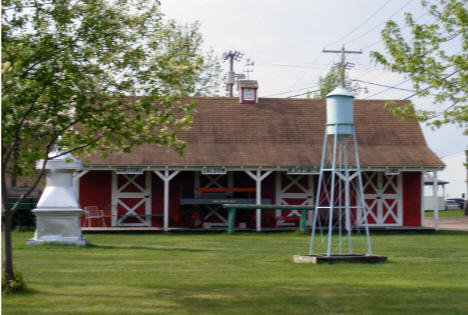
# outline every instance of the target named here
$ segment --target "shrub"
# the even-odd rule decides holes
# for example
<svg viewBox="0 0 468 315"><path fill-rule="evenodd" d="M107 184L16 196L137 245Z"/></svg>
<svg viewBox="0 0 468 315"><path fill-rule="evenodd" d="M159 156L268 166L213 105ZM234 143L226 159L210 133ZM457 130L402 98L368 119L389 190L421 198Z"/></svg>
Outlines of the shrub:
<svg viewBox="0 0 468 315"><path fill-rule="evenodd" d="M2 281L2 295L7 295L13 293L24 292L27 288L26 283L23 278L22 274L19 272L15 272L14 274L14 278L11 280L6 280L6 276L4 272L3 274Z"/></svg>

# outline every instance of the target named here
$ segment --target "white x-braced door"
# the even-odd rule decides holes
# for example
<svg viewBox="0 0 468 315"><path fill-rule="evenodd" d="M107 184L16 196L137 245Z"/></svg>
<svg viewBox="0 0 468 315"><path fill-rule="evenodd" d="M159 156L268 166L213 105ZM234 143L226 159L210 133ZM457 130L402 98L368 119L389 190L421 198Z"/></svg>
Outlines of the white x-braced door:
<svg viewBox="0 0 468 315"><path fill-rule="evenodd" d="M142 174L117 174L114 170L112 181L112 226L151 226L151 172L145 172Z"/></svg>
<svg viewBox="0 0 468 315"><path fill-rule="evenodd" d="M276 172L276 202L281 205L313 205L313 179L312 175L290 175L285 172ZM276 210L275 217L279 218L300 217L300 210ZM281 220L278 221L278 226L284 226L293 225L294 223L285 222ZM309 212L307 222L311 224L310 210Z"/></svg>
<svg viewBox="0 0 468 315"><path fill-rule="evenodd" d="M401 226L403 221L402 208L402 175L388 175L383 172L362 172L363 183L364 199L366 203L368 212L367 219L369 226ZM362 223L364 218L361 212L360 221Z"/></svg>

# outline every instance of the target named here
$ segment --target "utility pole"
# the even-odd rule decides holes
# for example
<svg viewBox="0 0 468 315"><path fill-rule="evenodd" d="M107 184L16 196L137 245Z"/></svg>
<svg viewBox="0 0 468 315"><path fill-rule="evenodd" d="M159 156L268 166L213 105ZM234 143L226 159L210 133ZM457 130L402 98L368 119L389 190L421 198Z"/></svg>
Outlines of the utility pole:
<svg viewBox="0 0 468 315"><path fill-rule="evenodd" d="M235 75L234 68L234 61L239 61L242 59L243 55L241 52L237 51L228 51L223 54L223 59L225 60L229 60L229 71L227 81L227 87L228 95L229 97L233 97L233 88L235 81L236 73Z"/></svg>
<svg viewBox="0 0 468 315"><path fill-rule="evenodd" d="M323 49L322 52L327 53L340 53L341 55L341 60L339 64L340 78L341 83L342 87L345 87L345 70L347 66L351 65L350 63L346 63L345 60L345 54L362 54L362 50L358 51L349 51L345 50L345 46L343 45L341 49L342 50L329 50Z"/></svg>

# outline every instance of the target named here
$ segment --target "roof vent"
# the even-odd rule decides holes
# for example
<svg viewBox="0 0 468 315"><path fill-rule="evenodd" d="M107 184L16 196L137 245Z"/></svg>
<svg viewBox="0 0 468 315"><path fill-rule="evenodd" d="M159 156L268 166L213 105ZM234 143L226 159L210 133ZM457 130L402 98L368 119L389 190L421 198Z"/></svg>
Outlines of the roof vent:
<svg viewBox="0 0 468 315"><path fill-rule="evenodd" d="M253 104L258 103L257 91L258 89L258 82L255 80L239 80L238 82L239 96L239 102L243 104Z"/></svg>

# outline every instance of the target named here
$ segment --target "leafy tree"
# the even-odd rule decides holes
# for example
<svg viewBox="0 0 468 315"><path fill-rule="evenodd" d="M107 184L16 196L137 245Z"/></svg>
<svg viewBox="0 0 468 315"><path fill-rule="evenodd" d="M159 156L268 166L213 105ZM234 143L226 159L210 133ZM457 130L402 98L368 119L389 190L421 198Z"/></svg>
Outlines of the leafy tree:
<svg viewBox="0 0 468 315"><path fill-rule="evenodd" d="M55 144L67 149L63 153L99 150L104 154L117 151L129 152L133 146L148 143L172 147L177 153L182 154L185 143L177 138L178 132L190 125L195 104L181 101L187 95L215 94L219 64L212 55L203 53L200 48L202 40L196 24L182 26L162 18L158 1L136 0L123 1L117 0L2 0L2 170L8 169L21 176L32 174L36 160L44 159L43 165L25 197L34 189L44 173L45 162L55 157L49 155ZM10 229L13 215L21 201L9 208L7 201L8 191L5 172L2 172L2 206L3 254L6 280L12 280L14 275L11 251L11 236ZM199 86L202 79L205 87Z"/></svg>
<svg viewBox="0 0 468 315"><path fill-rule="evenodd" d="M435 20L430 24L417 24L411 13L406 13L406 24L410 30L410 37L409 42L405 39L401 29L394 21L390 20L382 31L382 37L388 56L378 52L371 52L371 55L376 62L391 70L405 75L412 80L416 93L412 95L426 96L430 93L434 95L435 103L450 104L442 110L418 110L411 104L401 107L395 106L391 102L387 105L395 115L424 122L435 127L439 127L448 123L456 124L464 128L464 134L468 136L468 108L467 104L468 96L468 0L439 0L438 5L434 4L430 5L427 0L423 0L422 5ZM468 198L465 204L465 215L468 215ZM466 166L468 166L468 154Z"/></svg>
<svg viewBox="0 0 468 315"><path fill-rule="evenodd" d="M401 73L410 78L416 91L414 95L425 96L432 93L436 103L448 104L443 111L431 110L417 110L411 103L403 107L398 107L388 104L394 114L407 118L414 119L425 122L436 127L449 123L457 124L465 128L464 133L468 135L467 123L468 119L468 108L467 104L468 88L468 0L439 0L439 3L430 5L427 1L423 0L422 5L433 18L434 22L430 24L416 24L412 14L406 13L406 26L410 28L409 40L405 39L402 29L392 20L388 21L381 34L387 53L371 52L372 58L379 64L394 72Z"/></svg>
<svg viewBox="0 0 468 315"><path fill-rule="evenodd" d="M316 92L315 97L317 99L324 99L331 92L337 87L342 85L341 80L341 72L339 66L332 68L324 77L320 77L318 82L319 90ZM344 81L345 83L345 88L356 95L360 93L362 89L359 85L354 82L346 77L346 73Z"/></svg>

